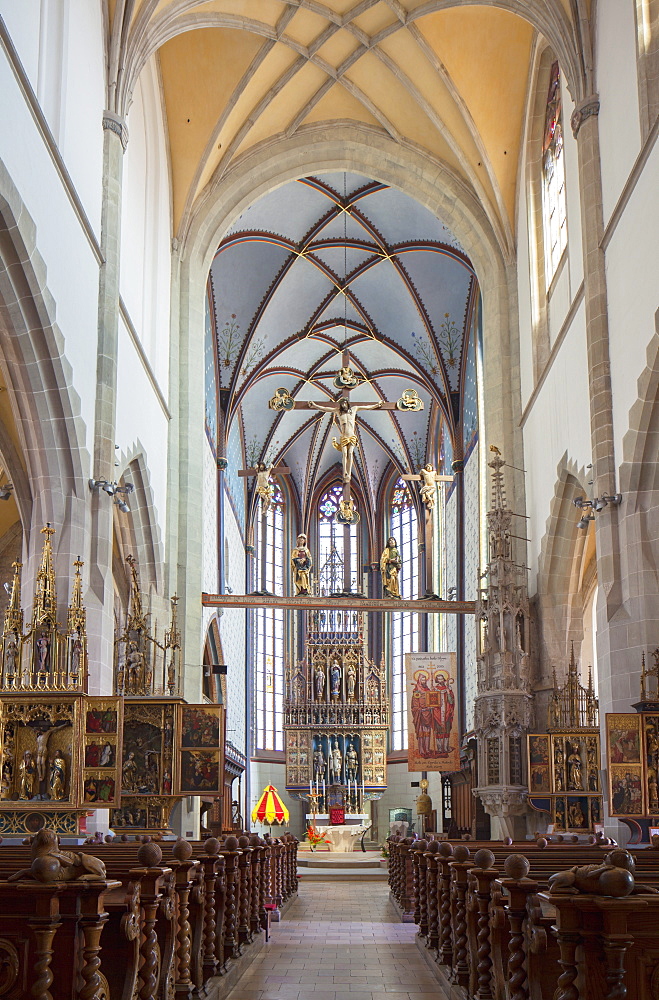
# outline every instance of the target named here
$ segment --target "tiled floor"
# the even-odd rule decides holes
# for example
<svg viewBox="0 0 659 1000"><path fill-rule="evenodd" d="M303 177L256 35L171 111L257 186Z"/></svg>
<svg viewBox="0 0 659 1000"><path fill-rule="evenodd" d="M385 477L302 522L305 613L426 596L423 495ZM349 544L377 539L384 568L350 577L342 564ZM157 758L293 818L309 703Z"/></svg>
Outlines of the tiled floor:
<svg viewBox="0 0 659 1000"><path fill-rule="evenodd" d="M388 898L388 886L352 882L300 884L299 895L279 924L273 924L270 940L226 1000L379 1000L444 1000L444 993L417 951L414 940L417 929L414 924L400 922Z"/></svg>

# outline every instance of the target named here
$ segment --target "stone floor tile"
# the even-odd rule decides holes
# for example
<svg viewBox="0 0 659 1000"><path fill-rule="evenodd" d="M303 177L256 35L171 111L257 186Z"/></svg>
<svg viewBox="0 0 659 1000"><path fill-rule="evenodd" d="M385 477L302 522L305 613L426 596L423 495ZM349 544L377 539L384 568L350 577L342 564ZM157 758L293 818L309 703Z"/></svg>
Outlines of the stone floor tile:
<svg viewBox="0 0 659 1000"><path fill-rule="evenodd" d="M289 908L283 920L273 928L271 939L263 953L229 995L227 1000L432 1000L447 1000L442 987L432 975L415 945L416 925L400 923L388 897L388 888L381 884L365 885L309 883L301 885L299 895Z"/></svg>

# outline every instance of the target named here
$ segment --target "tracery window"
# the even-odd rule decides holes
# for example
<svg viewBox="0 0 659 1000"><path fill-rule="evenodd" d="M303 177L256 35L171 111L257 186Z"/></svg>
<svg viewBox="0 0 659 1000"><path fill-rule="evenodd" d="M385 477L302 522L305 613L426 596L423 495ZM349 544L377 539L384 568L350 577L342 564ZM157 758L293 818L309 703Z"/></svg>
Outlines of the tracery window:
<svg viewBox="0 0 659 1000"><path fill-rule="evenodd" d="M549 88L546 107L542 157L542 192L545 257L545 273L547 287L551 283L567 242L567 222L561 103L561 83L559 66L557 60L551 67Z"/></svg>
<svg viewBox="0 0 659 1000"><path fill-rule="evenodd" d="M343 484L336 483L326 490L322 496L318 508L318 545L317 578L321 593L326 594L343 590L344 540L344 527L335 519L343 494ZM357 526L353 523L350 527L350 555L351 589L359 590L357 575L359 562Z"/></svg>
<svg viewBox="0 0 659 1000"><path fill-rule="evenodd" d="M254 650L255 746L257 750L283 750L284 640L285 636L284 609L260 608L255 611L253 646ZM273 484L273 499L267 514L265 583L268 591L275 594L284 595L284 498L278 485ZM256 516L254 533L258 587L261 581L262 520L259 508Z"/></svg>
<svg viewBox="0 0 659 1000"><path fill-rule="evenodd" d="M392 750L402 750L407 748L407 718L405 688L405 653L418 651L419 637L419 616L413 613L393 612L390 617L390 641L392 708ZM402 479L398 479L392 493L389 514L389 531L396 540L402 563L399 579L401 596L406 599L418 598L418 528L416 511L406 484Z"/></svg>

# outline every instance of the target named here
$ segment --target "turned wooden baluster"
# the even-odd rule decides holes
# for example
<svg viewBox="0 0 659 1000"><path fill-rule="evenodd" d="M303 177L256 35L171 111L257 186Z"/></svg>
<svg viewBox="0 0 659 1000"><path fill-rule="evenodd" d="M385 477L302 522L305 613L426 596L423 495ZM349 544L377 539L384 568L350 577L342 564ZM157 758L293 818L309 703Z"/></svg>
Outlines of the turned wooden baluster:
<svg viewBox="0 0 659 1000"><path fill-rule="evenodd" d="M279 841L275 840L273 847L274 871L275 895L275 904L279 909L283 903L282 888L282 862L283 848Z"/></svg>
<svg viewBox="0 0 659 1000"><path fill-rule="evenodd" d="M451 919L451 864L453 857L453 846L447 842L440 842L439 859L440 870L438 882L439 898L439 948L438 959L439 964L451 965L453 953Z"/></svg>
<svg viewBox="0 0 659 1000"><path fill-rule="evenodd" d="M224 960L235 957L241 953L240 945L236 933L236 902L239 895L238 890L240 874L238 864L241 853L238 849L238 839L232 835L225 839L223 854L225 859L226 889L224 933Z"/></svg>
<svg viewBox="0 0 659 1000"><path fill-rule="evenodd" d="M501 885L507 890L509 897L505 909L510 931L508 964L507 969L509 1000L529 1000L529 991L526 972L525 940L522 926L527 913L527 898L538 892L539 887L538 883L526 878L530 868L530 863L524 855L511 855L505 860L504 869L509 878L501 880Z"/></svg>
<svg viewBox="0 0 659 1000"><path fill-rule="evenodd" d="M252 859L252 884L250 918L250 927L252 935L261 932L260 909L260 900L263 872L263 850L261 838L255 834L250 837L250 846L253 850Z"/></svg>
<svg viewBox="0 0 659 1000"><path fill-rule="evenodd" d="M274 896L272 890L272 845L270 840L264 838L264 889L265 893L263 909L265 913L265 904L272 904L274 901Z"/></svg>
<svg viewBox="0 0 659 1000"><path fill-rule="evenodd" d="M34 979L29 995L36 1000L54 1000L49 987L53 982L53 973L50 967L53 951L53 942L57 929L62 925L59 919L58 888L51 886L31 885L29 891L34 894L35 916L27 922L34 935L35 940L33 973Z"/></svg>
<svg viewBox="0 0 659 1000"><path fill-rule="evenodd" d="M98 973L101 963L100 956L100 940L104 924L109 920L109 914L103 910L103 894L107 889L121 887L121 882L105 882L101 887L98 883L85 883L79 902L80 906L80 917L79 922L83 935L83 965L81 971L82 985L78 993L78 1000L95 1000L102 983L102 980Z"/></svg>
<svg viewBox="0 0 659 1000"><path fill-rule="evenodd" d="M434 952L438 951L439 937L439 904L438 893L439 859L438 855L440 844L437 840L431 841L425 854L426 864L426 891L428 918L427 947Z"/></svg>
<svg viewBox="0 0 659 1000"><path fill-rule="evenodd" d="M463 845L457 845L453 853L453 860L450 864L455 903L455 923L453 935L454 941L452 972L452 980L461 986L467 987L469 983L469 976L466 911L466 896L468 872L471 866L469 849Z"/></svg>
<svg viewBox="0 0 659 1000"><path fill-rule="evenodd" d="M420 852L427 848L427 842L424 840L418 840L411 844L410 855L412 867L412 888L411 904L414 915L414 922L419 925L421 917L420 890L420 869L419 860Z"/></svg>
<svg viewBox="0 0 659 1000"><path fill-rule="evenodd" d="M204 982L216 974L218 962L216 955L216 889L217 875L216 864L221 843L215 838L209 838L204 844L205 856L201 859L204 875L205 894L204 899L204 923L202 968Z"/></svg>
<svg viewBox="0 0 659 1000"><path fill-rule="evenodd" d="M404 913L408 913L413 912L413 896L414 892L412 854L412 846L415 841L411 838L407 838L400 844L401 860L401 878L400 880L401 892L399 901Z"/></svg>
<svg viewBox="0 0 659 1000"><path fill-rule="evenodd" d="M427 861L425 853L427 842L423 840L419 842L420 846L417 852L419 907L419 936L423 938L427 938L429 921L428 912L427 875Z"/></svg>
<svg viewBox="0 0 659 1000"><path fill-rule="evenodd" d="M472 868L470 874L475 879L477 887L476 894L478 905L477 942L478 946L477 957L477 980L478 984L474 1000L493 1000L494 996L492 977L491 943L490 930L489 905L491 897L492 882L498 877L497 871L492 868L495 861L495 855L488 849L481 849L473 856L476 867Z"/></svg>
<svg viewBox="0 0 659 1000"><path fill-rule="evenodd" d="M194 989L190 973L191 947L191 935L192 931L189 919L189 899L192 882L190 878L190 871L197 862L191 861L192 847L188 842L181 838L176 843L172 851L175 870L175 887L178 900L178 918L177 941L177 969L175 985L175 995L186 1000L191 1000Z"/></svg>
<svg viewBox="0 0 659 1000"><path fill-rule="evenodd" d="M139 1000L156 1000L156 989L158 981L158 961L157 938L155 928L158 909L162 898L162 888L164 876L170 873L172 869L159 867L162 860L162 851L154 841L141 845L137 855L138 862L142 867L129 873L133 879L139 879L141 884L140 896L143 915L142 938L140 948L141 964L139 970L139 987L138 994Z"/></svg>
<svg viewBox="0 0 659 1000"><path fill-rule="evenodd" d="M563 970L557 981L557 987L553 1000L579 1000L579 991L575 984L577 976L576 951L582 940L581 935L577 932L570 932L559 930L555 931L559 946L560 953L559 964Z"/></svg>
<svg viewBox="0 0 659 1000"><path fill-rule="evenodd" d="M240 880L240 896L238 908L238 936L241 944L251 941L252 937L250 926L251 892L252 879L253 875L251 868L253 849L249 845L249 837L244 835L239 838L239 846L242 852L239 860Z"/></svg>
<svg viewBox="0 0 659 1000"><path fill-rule="evenodd" d="M300 840L293 835L291 835L292 844L291 855L291 877L292 893L297 894L299 885L298 870L298 851Z"/></svg>
<svg viewBox="0 0 659 1000"><path fill-rule="evenodd" d="M625 973L624 960L626 952L634 943L634 937L618 934L611 936L605 934L603 940L603 947L607 965L606 978L608 989L605 1000L624 1000L629 993L625 984Z"/></svg>
<svg viewBox="0 0 659 1000"><path fill-rule="evenodd" d="M284 834L279 840L280 846L280 892L282 899L282 903L287 901L289 895L288 888L288 835Z"/></svg>
<svg viewBox="0 0 659 1000"><path fill-rule="evenodd" d="M266 842L263 838L259 838L260 842L260 872L259 887L258 910L259 925L262 930L265 928L267 916L266 905L269 886L269 849Z"/></svg>
<svg viewBox="0 0 659 1000"><path fill-rule="evenodd" d="M223 970L226 968L226 960L224 944L225 926L226 896L226 884L225 859L223 855L217 858L216 869L217 876L215 886L216 916L216 936L215 955Z"/></svg>

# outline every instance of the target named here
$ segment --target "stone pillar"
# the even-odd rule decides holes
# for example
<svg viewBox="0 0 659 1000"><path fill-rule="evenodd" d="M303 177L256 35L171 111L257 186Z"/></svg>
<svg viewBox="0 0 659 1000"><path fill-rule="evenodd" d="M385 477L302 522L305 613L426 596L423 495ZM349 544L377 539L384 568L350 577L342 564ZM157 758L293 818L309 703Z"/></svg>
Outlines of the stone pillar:
<svg viewBox="0 0 659 1000"><path fill-rule="evenodd" d="M594 496L616 493L616 462L614 450L614 439L605 254L601 244L604 231L598 119L599 97L593 94L578 104L572 114L571 125L577 144L580 184L585 306ZM596 516L597 548L597 569L599 589L598 610L598 656L603 666L604 693L606 702L606 681L610 675L612 646L608 623L622 603L620 564L619 507L610 505Z"/></svg>
<svg viewBox="0 0 659 1000"><path fill-rule="evenodd" d="M99 273L99 290L96 389L92 476L113 481L115 472L116 410L118 337L119 329L120 259L123 157L129 139L125 121L110 111L104 111L102 122L104 133L103 158L103 192L101 218L101 250L103 257ZM91 494L91 515L89 575L90 588L87 596L89 657L95 668L91 671L90 694L109 694L113 689L113 662L114 640L112 561L113 521L114 506L111 498L100 489Z"/></svg>

